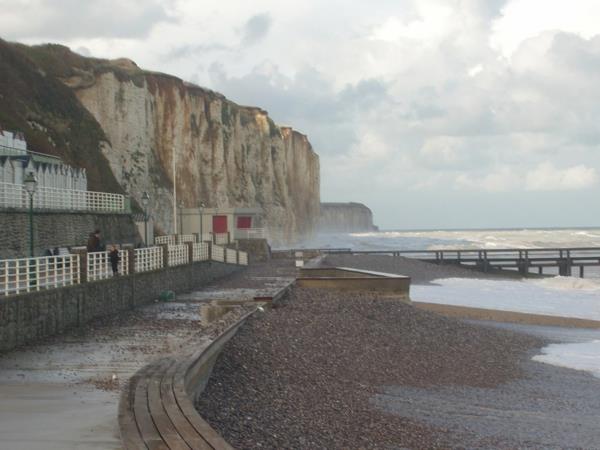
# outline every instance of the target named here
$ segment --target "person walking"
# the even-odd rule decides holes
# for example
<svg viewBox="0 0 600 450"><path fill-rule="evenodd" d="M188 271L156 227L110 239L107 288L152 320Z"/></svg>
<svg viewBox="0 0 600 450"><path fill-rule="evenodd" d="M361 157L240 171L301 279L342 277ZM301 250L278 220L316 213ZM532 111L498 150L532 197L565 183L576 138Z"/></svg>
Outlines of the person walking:
<svg viewBox="0 0 600 450"><path fill-rule="evenodd" d="M100 236L100 231L101 230L97 229L92 233L91 232L88 239L87 248L88 253L93 252L98 252L103 251L103 249L101 245Z"/></svg>
<svg viewBox="0 0 600 450"><path fill-rule="evenodd" d="M89 233L89 234L86 247L87 247L87 252L89 253L95 251L95 237L94 233Z"/></svg>
<svg viewBox="0 0 600 450"><path fill-rule="evenodd" d="M109 257L112 269L113 275L113 276L117 276L118 274L118 270L120 258L119 251L115 245L112 245L109 253Z"/></svg>

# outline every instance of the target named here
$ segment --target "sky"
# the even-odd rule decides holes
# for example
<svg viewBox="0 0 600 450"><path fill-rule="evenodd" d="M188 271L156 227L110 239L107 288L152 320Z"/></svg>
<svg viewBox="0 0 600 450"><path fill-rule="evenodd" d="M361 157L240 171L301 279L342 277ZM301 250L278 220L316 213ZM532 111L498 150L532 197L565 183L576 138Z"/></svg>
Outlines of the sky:
<svg viewBox="0 0 600 450"><path fill-rule="evenodd" d="M307 134L321 161L321 201L361 201L372 209L376 223L386 229L600 226L600 26L600 0L376 0L372 1L192 0L0 0L0 37L30 44L52 42L65 44L81 54L107 58L128 57L144 68L165 72L218 91L239 104L261 106L279 125L288 125Z"/></svg>

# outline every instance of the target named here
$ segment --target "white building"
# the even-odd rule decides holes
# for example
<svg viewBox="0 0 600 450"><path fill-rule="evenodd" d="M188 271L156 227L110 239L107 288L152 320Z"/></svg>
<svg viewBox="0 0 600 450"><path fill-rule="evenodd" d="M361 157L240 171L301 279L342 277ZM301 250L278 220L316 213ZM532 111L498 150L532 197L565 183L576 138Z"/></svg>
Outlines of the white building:
<svg viewBox="0 0 600 450"><path fill-rule="evenodd" d="M87 177L85 169L72 167L63 163L61 159L54 156L27 151L27 144L22 133L6 131L0 128L0 183L8 183L21 185L27 173L32 172L36 175L39 187L55 188L87 191Z"/></svg>
<svg viewBox="0 0 600 450"><path fill-rule="evenodd" d="M12 132L4 130L0 127L0 148L4 147L6 151L6 149L16 151L21 154L26 154L27 144L24 136L22 132Z"/></svg>

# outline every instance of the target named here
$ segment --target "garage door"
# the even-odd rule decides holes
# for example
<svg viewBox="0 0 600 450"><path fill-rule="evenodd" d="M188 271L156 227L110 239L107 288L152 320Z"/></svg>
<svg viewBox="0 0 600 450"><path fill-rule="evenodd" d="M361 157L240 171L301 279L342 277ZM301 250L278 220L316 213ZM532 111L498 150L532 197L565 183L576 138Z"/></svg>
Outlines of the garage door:
<svg viewBox="0 0 600 450"><path fill-rule="evenodd" d="M227 233L228 232L227 221L227 216L221 215L223 216L213 216L213 233L217 233L218 234L223 233Z"/></svg>

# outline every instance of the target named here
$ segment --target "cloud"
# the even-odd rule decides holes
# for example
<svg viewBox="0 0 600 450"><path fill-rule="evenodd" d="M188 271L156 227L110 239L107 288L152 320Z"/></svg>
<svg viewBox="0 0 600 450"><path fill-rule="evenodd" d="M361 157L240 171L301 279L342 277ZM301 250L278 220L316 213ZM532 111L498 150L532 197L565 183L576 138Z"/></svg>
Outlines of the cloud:
<svg viewBox="0 0 600 450"><path fill-rule="evenodd" d="M563 169L556 168L552 163L547 162L541 164L533 170L527 173L526 180L526 186L528 190L537 191L576 190L586 189L595 186L598 182L598 175L595 168L587 167L583 164Z"/></svg>
<svg viewBox="0 0 600 450"><path fill-rule="evenodd" d="M257 11L256 3L240 1L151 0L147 9L125 0L122 13L112 21L106 20L117 7L116 0L83 3L78 10L73 0L59 0L60 8L49 8L50 1L1 2L0 25L9 38L27 37L31 43L52 35L74 48L85 48L98 57L128 56L146 68L172 73L215 90L240 103L256 105L268 110L275 121L307 133L322 162L322 197L326 200L353 200L382 205L375 213L386 226L403 226L403 217L426 226L436 217L433 208L419 206L451 194L455 212L470 224L472 195L490 195L507 205L528 198L527 209L535 210L535 204L554 205L556 196L581 195L598 186L597 171L600 165L600 45L595 19L600 13L600 4L593 0L572 3L556 0L462 0L449 7L446 0L380 0L376 9L366 2L307 0L295 3L264 0ZM503 222L510 210L482 200L478 218ZM396 204L404 204L409 209L400 217Z"/></svg>
<svg viewBox="0 0 600 450"><path fill-rule="evenodd" d="M136 0L97 0L91 1L69 0L17 0L15 1L1 1L0 28L4 36L13 39L25 39L40 38L48 40L83 38L127 38L146 37L157 24L171 22L175 19L169 14L167 6L159 0L146 0L142 5Z"/></svg>
<svg viewBox="0 0 600 450"><path fill-rule="evenodd" d="M477 177L469 174L462 174L456 177L456 187L471 190L481 190L493 192L504 192L512 190L519 190L519 188L522 183L520 177L509 167L502 167L494 172L485 175L481 177Z"/></svg>
<svg viewBox="0 0 600 450"><path fill-rule="evenodd" d="M505 166L483 176L478 176L471 174L459 174L455 180L455 187L459 189L476 190L482 190L492 192L498 192L549 191L571 191L588 189L598 185L598 175L596 169L582 164L561 169L556 167L551 162L545 162L530 170L521 170Z"/></svg>
<svg viewBox="0 0 600 450"><path fill-rule="evenodd" d="M272 22L271 16L267 13L260 14L256 14L246 21L241 31L241 41L243 45L253 45L265 38L271 28Z"/></svg>

